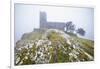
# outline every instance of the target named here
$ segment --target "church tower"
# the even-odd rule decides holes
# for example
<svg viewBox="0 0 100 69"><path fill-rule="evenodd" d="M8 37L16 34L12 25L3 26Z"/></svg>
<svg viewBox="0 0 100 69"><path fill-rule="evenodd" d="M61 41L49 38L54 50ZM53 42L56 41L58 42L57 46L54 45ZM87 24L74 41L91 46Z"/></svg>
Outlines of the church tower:
<svg viewBox="0 0 100 69"><path fill-rule="evenodd" d="M47 21L47 16L45 12L40 12L40 28L45 28Z"/></svg>

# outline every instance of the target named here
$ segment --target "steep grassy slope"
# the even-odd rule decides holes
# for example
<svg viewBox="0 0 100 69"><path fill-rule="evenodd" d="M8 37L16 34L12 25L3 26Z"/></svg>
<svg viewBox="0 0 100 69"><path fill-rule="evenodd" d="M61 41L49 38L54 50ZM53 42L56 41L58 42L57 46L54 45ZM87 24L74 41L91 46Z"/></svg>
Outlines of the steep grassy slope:
<svg viewBox="0 0 100 69"><path fill-rule="evenodd" d="M45 30L35 32L31 32L23 35L21 39L22 40L20 40L16 43L15 50L15 65L23 65L36 64L53 63L57 63L72 62L89 61L95 60L94 59L94 41L81 38L65 33L62 31L54 29L50 29L48 30L47 30L43 31Z"/></svg>

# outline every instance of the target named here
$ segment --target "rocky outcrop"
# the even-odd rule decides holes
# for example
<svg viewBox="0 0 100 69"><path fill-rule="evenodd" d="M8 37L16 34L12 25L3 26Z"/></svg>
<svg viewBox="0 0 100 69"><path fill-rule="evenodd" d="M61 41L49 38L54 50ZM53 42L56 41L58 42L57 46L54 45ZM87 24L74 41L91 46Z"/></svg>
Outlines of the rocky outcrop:
<svg viewBox="0 0 100 69"><path fill-rule="evenodd" d="M32 64L40 64L49 63L64 62L71 62L82 61L86 61L93 60L93 56L91 55L82 48L82 43L77 41L72 37L64 32L60 30L52 29L47 29L49 30L45 30L44 32L33 32L26 34L23 35L21 40L20 40L16 43L15 50L15 65L19 65Z"/></svg>

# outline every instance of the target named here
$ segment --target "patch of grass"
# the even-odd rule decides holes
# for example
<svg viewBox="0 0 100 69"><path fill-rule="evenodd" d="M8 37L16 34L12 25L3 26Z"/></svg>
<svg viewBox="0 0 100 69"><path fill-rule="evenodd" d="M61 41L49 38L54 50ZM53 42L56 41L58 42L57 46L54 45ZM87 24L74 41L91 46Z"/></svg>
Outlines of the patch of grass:
<svg viewBox="0 0 100 69"><path fill-rule="evenodd" d="M67 34L71 36L73 36L77 37L77 34L75 34L71 32L64 32Z"/></svg>
<svg viewBox="0 0 100 69"><path fill-rule="evenodd" d="M43 37L43 32L30 32L32 33L27 33L23 34L22 38L20 39L24 39L25 41L25 39L30 40L41 39L42 35Z"/></svg>
<svg viewBox="0 0 100 69"><path fill-rule="evenodd" d="M82 38L77 37L73 37L76 43L79 43L81 48L83 49L88 53L93 56L94 56L94 41Z"/></svg>

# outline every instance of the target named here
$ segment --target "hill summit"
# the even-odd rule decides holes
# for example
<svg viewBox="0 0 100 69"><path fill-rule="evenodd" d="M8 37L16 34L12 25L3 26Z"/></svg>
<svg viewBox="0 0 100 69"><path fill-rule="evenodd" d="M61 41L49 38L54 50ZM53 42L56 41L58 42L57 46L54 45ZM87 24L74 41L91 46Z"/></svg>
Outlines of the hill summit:
<svg viewBox="0 0 100 69"><path fill-rule="evenodd" d="M60 30L54 29L49 29L45 30L41 29L42 30L39 30L28 33L23 34L22 38L18 41L16 42L15 49L15 65L23 65L38 64L53 63L57 63L74 62L89 61L93 61L94 59L94 41L81 38L77 37L79 36L74 36L64 32Z"/></svg>

